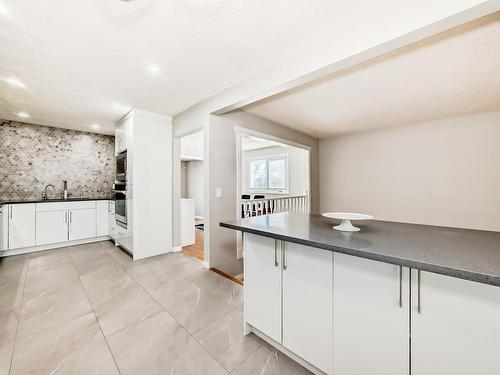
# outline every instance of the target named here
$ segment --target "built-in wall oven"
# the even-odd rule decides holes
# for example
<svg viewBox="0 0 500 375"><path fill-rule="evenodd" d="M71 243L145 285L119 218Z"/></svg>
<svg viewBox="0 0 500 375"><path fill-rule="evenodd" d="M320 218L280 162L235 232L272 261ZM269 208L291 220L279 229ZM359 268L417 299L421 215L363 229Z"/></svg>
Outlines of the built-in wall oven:
<svg viewBox="0 0 500 375"><path fill-rule="evenodd" d="M123 151L116 156L116 177L113 191L115 194L115 218L117 225L127 229L127 151Z"/></svg>
<svg viewBox="0 0 500 375"><path fill-rule="evenodd" d="M117 155L116 158L116 180L119 181L126 182L127 178L127 151L125 150Z"/></svg>
<svg viewBox="0 0 500 375"><path fill-rule="evenodd" d="M114 189L115 197L115 218L117 225L127 229L127 193L126 188L122 190L120 185L115 183L115 191ZM125 185L122 186L126 187Z"/></svg>

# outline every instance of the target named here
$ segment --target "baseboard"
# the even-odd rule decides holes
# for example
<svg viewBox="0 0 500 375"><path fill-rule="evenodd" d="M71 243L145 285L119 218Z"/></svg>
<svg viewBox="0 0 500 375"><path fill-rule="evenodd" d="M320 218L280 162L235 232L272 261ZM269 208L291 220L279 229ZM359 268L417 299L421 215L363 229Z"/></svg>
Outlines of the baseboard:
<svg viewBox="0 0 500 375"><path fill-rule="evenodd" d="M230 275L216 268L212 268L214 267L208 269L238 284L243 285L243 281Z"/></svg>
<svg viewBox="0 0 500 375"><path fill-rule="evenodd" d="M295 361L316 375L328 375L316 367L295 354L276 341L272 339L254 327L249 325L251 330L254 334L262 339L277 349L281 352Z"/></svg>
<svg viewBox="0 0 500 375"><path fill-rule="evenodd" d="M17 255L35 252L66 247L84 244L104 241L112 239L108 236L103 236L101 237L97 237L93 238L74 241L69 241L52 244L42 245L24 248L14 249L10 250L0 251L0 257L12 256Z"/></svg>

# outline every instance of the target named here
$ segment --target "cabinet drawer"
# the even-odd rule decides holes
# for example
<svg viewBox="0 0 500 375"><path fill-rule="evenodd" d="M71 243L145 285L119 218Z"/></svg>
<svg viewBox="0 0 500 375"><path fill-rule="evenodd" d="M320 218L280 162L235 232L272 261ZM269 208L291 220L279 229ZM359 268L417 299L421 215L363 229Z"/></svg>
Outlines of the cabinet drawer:
<svg viewBox="0 0 500 375"><path fill-rule="evenodd" d="M73 202L52 202L36 203L36 212L49 211L61 211L68 210L89 209L96 208L96 201L77 201Z"/></svg>

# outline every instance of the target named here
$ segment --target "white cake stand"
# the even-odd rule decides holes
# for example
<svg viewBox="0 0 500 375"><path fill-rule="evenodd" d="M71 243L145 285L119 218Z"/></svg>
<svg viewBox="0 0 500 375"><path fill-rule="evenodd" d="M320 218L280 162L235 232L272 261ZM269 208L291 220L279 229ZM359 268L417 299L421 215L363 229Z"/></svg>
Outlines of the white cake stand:
<svg viewBox="0 0 500 375"><path fill-rule="evenodd" d="M340 231L349 232L355 232L361 229L352 225L351 220L366 220L373 219L373 216L365 214L354 213L338 212L330 212L328 213L323 213L322 216L330 218L342 220L341 224L332 228Z"/></svg>

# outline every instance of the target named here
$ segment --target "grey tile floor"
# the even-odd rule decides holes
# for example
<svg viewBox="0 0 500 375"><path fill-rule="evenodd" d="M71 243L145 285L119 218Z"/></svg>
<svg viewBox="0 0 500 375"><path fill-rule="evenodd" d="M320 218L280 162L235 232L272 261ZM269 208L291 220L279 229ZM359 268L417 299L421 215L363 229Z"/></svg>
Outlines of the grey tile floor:
<svg viewBox="0 0 500 375"><path fill-rule="evenodd" d="M248 336L242 335L243 307L243 287L203 268L201 263L180 253L174 253L135 262L125 253L110 242L106 241L0 259L0 375L120 374L125 375L169 374L174 375L197 374L202 375L235 374L240 375L305 374L309 372L252 334Z"/></svg>

